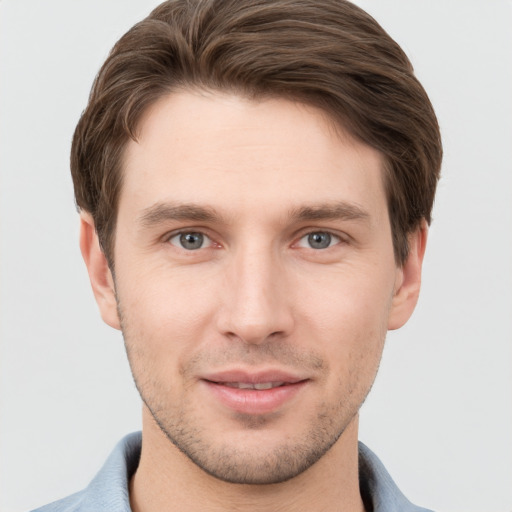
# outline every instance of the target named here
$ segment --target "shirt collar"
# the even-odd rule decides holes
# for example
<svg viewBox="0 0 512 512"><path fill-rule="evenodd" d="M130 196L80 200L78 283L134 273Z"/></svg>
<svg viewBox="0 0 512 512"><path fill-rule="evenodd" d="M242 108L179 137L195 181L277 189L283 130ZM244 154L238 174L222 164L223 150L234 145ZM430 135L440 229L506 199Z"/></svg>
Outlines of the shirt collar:
<svg viewBox="0 0 512 512"><path fill-rule="evenodd" d="M138 466L141 451L142 437L140 431L128 435L120 441L100 471L80 497L80 510L94 510L98 512L130 512L129 483ZM420 508L410 503L398 488L380 460L370 449L360 442L359 447L359 476L361 493L367 512L430 512L426 509Z"/></svg>
<svg viewBox="0 0 512 512"><path fill-rule="evenodd" d="M359 472L360 490L367 512L431 512L426 509L415 506L403 495L382 463L374 453L363 443L359 442Z"/></svg>

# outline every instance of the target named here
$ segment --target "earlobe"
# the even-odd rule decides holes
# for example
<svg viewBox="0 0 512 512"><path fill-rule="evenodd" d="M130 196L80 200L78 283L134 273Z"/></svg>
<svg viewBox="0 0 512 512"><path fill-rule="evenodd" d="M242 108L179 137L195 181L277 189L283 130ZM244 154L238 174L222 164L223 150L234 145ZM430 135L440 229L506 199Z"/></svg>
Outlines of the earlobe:
<svg viewBox="0 0 512 512"><path fill-rule="evenodd" d="M120 324L118 316L114 282L107 260L100 246L97 234L92 216L86 212L81 212L80 219L80 247L83 258L87 268L93 292L102 317L105 322L113 328L120 329Z"/></svg>
<svg viewBox="0 0 512 512"><path fill-rule="evenodd" d="M397 273L397 278L395 284L395 289L390 313L388 321L388 330L394 330L400 328L408 321L414 310L419 296L421 281L422 266L426 247L428 228L426 221L422 221L422 223L418 229L409 236L409 253L407 259Z"/></svg>

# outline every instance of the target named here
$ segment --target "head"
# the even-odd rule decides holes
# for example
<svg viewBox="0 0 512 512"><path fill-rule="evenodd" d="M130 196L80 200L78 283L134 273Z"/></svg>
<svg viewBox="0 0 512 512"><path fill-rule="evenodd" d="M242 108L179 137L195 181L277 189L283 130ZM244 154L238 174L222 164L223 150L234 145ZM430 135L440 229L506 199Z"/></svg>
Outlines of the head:
<svg viewBox="0 0 512 512"><path fill-rule="evenodd" d="M114 47L95 80L87 107L75 131L71 155L71 167L78 208L92 214L101 244L110 265L114 265L113 250L118 202L123 180L122 166L124 149L130 139L136 140L139 122L144 112L161 97L178 90L197 89L230 92L250 98L281 97L317 107L356 139L378 150L383 156L385 185L396 260L401 265L408 254L407 235L418 227L423 219L429 224L442 156L439 130L433 109L426 93L414 75L412 65L403 51L368 14L349 2L343 0L254 2L252 1L166 1L125 34Z"/></svg>
<svg viewBox="0 0 512 512"><path fill-rule="evenodd" d="M166 1L118 41L96 79L88 105L75 131L71 161L77 204L83 213L82 248L104 320L122 330L136 383L152 421L191 461L218 478L237 483L275 483L297 476L321 459L350 427L375 378L387 329L399 328L411 314L417 298L425 240L441 159L439 132L433 109L405 54L368 14L344 1L197 1Z"/></svg>

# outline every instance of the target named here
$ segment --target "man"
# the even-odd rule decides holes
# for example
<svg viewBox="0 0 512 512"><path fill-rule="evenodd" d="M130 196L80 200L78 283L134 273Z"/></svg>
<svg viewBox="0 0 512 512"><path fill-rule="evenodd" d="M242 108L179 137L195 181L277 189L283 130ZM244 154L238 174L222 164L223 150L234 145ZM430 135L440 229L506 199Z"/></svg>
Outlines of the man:
<svg viewBox="0 0 512 512"><path fill-rule="evenodd" d="M442 154L437 122L427 95L414 76L408 58L371 17L347 1L228 1L172 0L162 4L118 41L101 70L73 139L71 166L81 221L80 245L101 314L107 324L122 331L133 375L143 401L143 433L123 439L88 489L39 510L129 510L146 512L172 510L342 510L353 511L422 510L407 502L373 452L357 441L358 412L375 379L387 330L400 328L412 314L418 297L425 244Z"/></svg>

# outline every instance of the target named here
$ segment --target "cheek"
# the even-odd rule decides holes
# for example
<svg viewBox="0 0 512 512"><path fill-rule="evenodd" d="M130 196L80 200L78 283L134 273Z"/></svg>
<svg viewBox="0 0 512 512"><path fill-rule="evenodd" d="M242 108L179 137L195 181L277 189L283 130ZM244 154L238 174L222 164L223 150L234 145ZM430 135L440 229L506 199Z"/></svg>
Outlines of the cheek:
<svg viewBox="0 0 512 512"><path fill-rule="evenodd" d="M122 326L127 346L133 356L142 359L156 371L182 365L204 337L203 331L212 318L214 301L210 290L197 279L182 275L179 271L142 271L138 269L131 273L119 274L118 302L122 320Z"/></svg>
<svg viewBox="0 0 512 512"><path fill-rule="evenodd" d="M134 316L143 321L151 319L158 322L153 325L163 327L169 324L183 323L195 326L203 309L210 307L213 301L212 292L214 285L210 276L205 276L201 269L192 269L185 267L174 267L164 261L146 261L139 265L135 262L125 265L119 277L120 287L117 292L126 310L130 310Z"/></svg>
<svg viewBox="0 0 512 512"><path fill-rule="evenodd" d="M332 272L328 277L317 276L301 286L298 316L302 319L303 338L316 340L317 347L325 352L335 373L339 375L362 374L373 376L379 363L387 330L388 317L391 305L393 284L389 277L381 278L382 273L364 272L349 269L349 271Z"/></svg>
<svg viewBox="0 0 512 512"><path fill-rule="evenodd" d="M310 274L307 279L297 279L296 291L297 303L303 317L307 318L309 322L316 324L316 328L322 330L334 330L343 333L351 338L357 338L359 334L366 333L371 339L377 331L381 332L386 325L391 305L394 280L393 272L378 271L379 269L368 265L362 268L348 267L341 269L333 269L328 272Z"/></svg>

